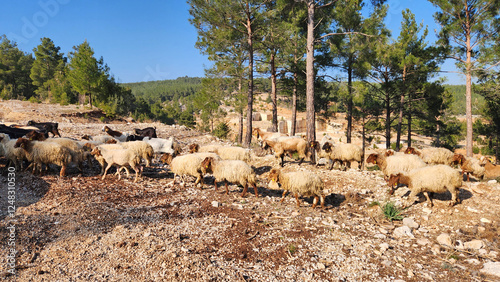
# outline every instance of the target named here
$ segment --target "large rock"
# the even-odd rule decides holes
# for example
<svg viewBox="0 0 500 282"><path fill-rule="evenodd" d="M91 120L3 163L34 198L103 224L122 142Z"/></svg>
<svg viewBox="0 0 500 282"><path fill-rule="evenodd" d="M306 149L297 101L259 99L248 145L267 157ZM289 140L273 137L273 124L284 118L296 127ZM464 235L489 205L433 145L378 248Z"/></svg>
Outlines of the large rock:
<svg viewBox="0 0 500 282"><path fill-rule="evenodd" d="M469 249L478 250L483 248L484 246L484 242L481 240L471 240L473 241L466 242L464 243L464 247L465 249Z"/></svg>
<svg viewBox="0 0 500 282"><path fill-rule="evenodd" d="M407 237L414 238L414 236L412 233L411 229L407 226L401 226L403 227L399 227L394 230L393 235L394 236L399 238L403 237Z"/></svg>
<svg viewBox="0 0 500 282"><path fill-rule="evenodd" d="M404 218L403 221L403 225L406 226L407 226L412 229L417 229L419 226L419 224L415 222L413 218Z"/></svg>
<svg viewBox="0 0 500 282"><path fill-rule="evenodd" d="M453 247L453 245L449 234L445 233L443 233L439 235L436 240L437 240L439 244L449 247Z"/></svg>
<svg viewBox="0 0 500 282"><path fill-rule="evenodd" d="M479 270L483 273L500 277L500 262L488 262L483 265L483 269Z"/></svg>

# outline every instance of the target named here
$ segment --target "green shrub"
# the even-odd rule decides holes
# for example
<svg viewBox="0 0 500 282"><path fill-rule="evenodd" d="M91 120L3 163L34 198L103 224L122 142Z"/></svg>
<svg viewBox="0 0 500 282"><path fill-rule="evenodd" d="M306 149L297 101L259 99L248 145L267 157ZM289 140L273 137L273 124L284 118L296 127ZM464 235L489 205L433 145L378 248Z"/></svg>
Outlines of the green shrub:
<svg viewBox="0 0 500 282"><path fill-rule="evenodd" d="M381 207L384 215L387 219L391 221L396 220L402 220L403 218L403 216L401 214L402 210L398 207L392 202L388 202L383 206Z"/></svg>
<svg viewBox="0 0 500 282"><path fill-rule="evenodd" d="M41 102L37 97L33 96L29 98L28 101L32 103L41 103Z"/></svg>
<svg viewBox="0 0 500 282"><path fill-rule="evenodd" d="M222 122L218 124L212 132L213 135L219 138L223 139L227 138L227 137L231 130L227 122Z"/></svg>

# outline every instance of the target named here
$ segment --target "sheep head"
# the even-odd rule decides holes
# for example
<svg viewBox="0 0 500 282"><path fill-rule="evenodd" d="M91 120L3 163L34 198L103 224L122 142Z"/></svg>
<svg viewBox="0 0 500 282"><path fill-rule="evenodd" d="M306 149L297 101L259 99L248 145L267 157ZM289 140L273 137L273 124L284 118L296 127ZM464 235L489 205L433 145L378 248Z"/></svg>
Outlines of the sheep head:
<svg viewBox="0 0 500 282"><path fill-rule="evenodd" d="M407 154L413 154L419 156L421 155L421 152L417 151L414 147L408 147L405 151L404 153Z"/></svg>
<svg viewBox="0 0 500 282"><path fill-rule="evenodd" d="M262 143L262 148L265 150L267 150L271 147L268 140L264 140Z"/></svg>
<svg viewBox="0 0 500 282"><path fill-rule="evenodd" d="M281 173L279 169L275 168L273 168L269 173L268 177L267 177L270 181L274 181L274 182L278 183L280 176Z"/></svg>
<svg viewBox="0 0 500 282"><path fill-rule="evenodd" d="M40 132L36 132L34 129L33 131L31 131L26 134L26 138L30 140L42 141L46 140L45 136L44 134Z"/></svg>
<svg viewBox="0 0 500 282"><path fill-rule="evenodd" d="M107 132L111 130L108 126L104 126L102 130L102 131Z"/></svg>
<svg viewBox="0 0 500 282"><path fill-rule="evenodd" d="M117 144L117 140L115 139L110 139L104 143L108 144Z"/></svg>
<svg viewBox="0 0 500 282"><path fill-rule="evenodd" d="M199 145L195 143L191 144L190 144L188 148L189 148L189 153L194 153L199 151Z"/></svg>
<svg viewBox="0 0 500 282"><path fill-rule="evenodd" d="M95 145L91 143L86 143L83 145L83 149L86 151L92 151L95 147L96 149L96 145Z"/></svg>
<svg viewBox="0 0 500 282"><path fill-rule="evenodd" d="M452 164L457 164L462 165L465 160L465 157L461 154L454 154L453 158L452 159Z"/></svg>
<svg viewBox="0 0 500 282"><path fill-rule="evenodd" d="M387 157L391 156L395 154L393 150L388 150L385 152L385 156Z"/></svg>
<svg viewBox="0 0 500 282"><path fill-rule="evenodd" d="M387 179L388 185L389 186L398 185L399 181L400 183L401 173L397 173L399 174L392 174L390 175L388 181Z"/></svg>
<svg viewBox="0 0 500 282"><path fill-rule="evenodd" d="M377 160L379 156L379 155L375 153L371 153L373 154L370 154L366 160L366 163L370 163L377 164Z"/></svg>
<svg viewBox="0 0 500 282"><path fill-rule="evenodd" d="M317 141L313 141L309 142L309 144L310 148L314 148L316 151L320 151L321 148L319 142Z"/></svg>
<svg viewBox="0 0 500 282"><path fill-rule="evenodd" d="M84 140L91 140L92 138L88 135L83 135L81 138Z"/></svg>
<svg viewBox="0 0 500 282"><path fill-rule="evenodd" d="M29 144L29 140L25 138L19 138L16 142L14 146L14 148L20 148L18 147L25 149L26 149L27 145Z"/></svg>
<svg viewBox="0 0 500 282"><path fill-rule="evenodd" d="M100 149L98 147L94 147L91 152L92 155L97 156L102 156Z"/></svg>
<svg viewBox="0 0 500 282"><path fill-rule="evenodd" d="M203 169L203 170L208 171L213 171L212 168L214 160L214 158L212 157L207 157L202 161L201 165Z"/></svg>
<svg viewBox="0 0 500 282"><path fill-rule="evenodd" d="M332 144L331 144L328 142L326 142L323 146L322 148L325 152L330 153L332 150Z"/></svg>
<svg viewBox="0 0 500 282"><path fill-rule="evenodd" d="M256 138L259 138L259 134L260 130L259 128L255 128L252 130L252 134L256 136Z"/></svg>
<svg viewBox="0 0 500 282"><path fill-rule="evenodd" d="M166 153L162 155L160 159L160 162L164 164L167 163L169 166L172 162L173 158L172 154L168 153Z"/></svg>

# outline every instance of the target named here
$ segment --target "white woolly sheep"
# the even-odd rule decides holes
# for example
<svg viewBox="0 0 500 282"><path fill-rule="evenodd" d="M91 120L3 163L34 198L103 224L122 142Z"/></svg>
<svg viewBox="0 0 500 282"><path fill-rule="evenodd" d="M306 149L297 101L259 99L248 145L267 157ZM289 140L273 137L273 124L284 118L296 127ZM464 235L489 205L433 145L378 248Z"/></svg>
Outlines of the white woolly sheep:
<svg viewBox="0 0 500 282"><path fill-rule="evenodd" d="M247 162L251 161L251 150L240 147L228 146L221 146L216 149L215 153L220 156L221 159L226 160L239 160Z"/></svg>
<svg viewBox="0 0 500 282"><path fill-rule="evenodd" d="M435 147L425 148L419 151L412 147L408 147L405 151L406 154L413 154L419 156L425 163L430 164L442 164L451 165L455 154L451 151L445 148Z"/></svg>
<svg viewBox="0 0 500 282"><path fill-rule="evenodd" d="M2 133L0 133L0 143L2 147L3 151L3 155L9 160L9 164L7 165L14 165L17 171L18 170L22 168L22 164L24 159L26 159L26 151L21 148L16 148L14 147L16 143L17 139L10 139L9 135Z"/></svg>
<svg viewBox="0 0 500 282"><path fill-rule="evenodd" d="M216 192L217 190L217 182L225 181L226 195L229 192L228 187L228 182L237 183L243 186L243 191L241 196L244 197L248 189L248 185L253 186L256 198L258 195L258 190L256 184L256 175L252 167L243 161L239 160L217 160L211 157L206 157L202 162L202 166L205 171L209 173L212 173L215 179L214 184Z"/></svg>
<svg viewBox="0 0 500 282"><path fill-rule="evenodd" d="M172 154L166 153L162 158L170 166L170 170L174 173L174 178L172 182L174 185L175 183L176 176L181 176L187 175L196 177L195 186L199 183L201 183L200 190L203 188L203 175L204 171L201 164L203 160L201 157L196 154L188 154L180 156L173 158Z"/></svg>
<svg viewBox="0 0 500 282"><path fill-rule="evenodd" d="M411 206L415 201L415 197L421 192L423 192L430 206L434 205L429 197L428 192L444 193L444 192L449 191L452 197L450 204L452 206L457 202L458 196L458 190L462 185L462 177L460 176L460 172L447 165L433 165L413 170L408 173L400 173L390 176L389 181L389 185L391 185L399 183L407 185L411 192L408 198L408 203L404 206Z"/></svg>
<svg viewBox="0 0 500 282"><path fill-rule="evenodd" d="M43 164L47 165L52 164L56 165L61 166L60 175L62 177L66 175L66 171L67 165L71 162L72 158L69 149L58 144L53 142L37 141L31 141L27 139L23 138L19 138L16 142L15 147L19 147L25 150L27 159L33 162L33 173L36 173L37 167L40 169L40 173L42 173L41 169Z"/></svg>
<svg viewBox="0 0 500 282"><path fill-rule="evenodd" d="M120 145L124 148L129 149L133 151L139 156L146 161L146 166L150 166L152 162L154 151L152 146L146 142L142 141L132 141L128 142L123 142L117 143Z"/></svg>
<svg viewBox="0 0 500 282"><path fill-rule="evenodd" d="M485 166L484 168L485 163L480 162L480 160L474 157L465 157L464 155L460 154L455 154L452 161L452 164L459 164L462 171L462 176L465 172L467 175L467 181L470 181L470 174L474 175L477 178L481 179L484 177L485 171Z"/></svg>
<svg viewBox="0 0 500 282"><path fill-rule="evenodd" d="M84 135L82 137L83 140L86 140L95 145L103 144L109 141L110 140L116 140L116 139L108 135L100 135L96 136Z"/></svg>
<svg viewBox="0 0 500 282"><path fill-rule="evenodd" d="M400 155L398 154L387 157L383 154L374 153L370 154L366 160L366 163L370 163L377 164L384 175L386 179L392 174L396 174L400 172L408 172L414 169L425 167L427 165L418 156L410 154L406 154ZM392 195L394 192L394 188L391 184L391 189L389 193Z"/></svg>
<svg viewBox="0 0 500 282"><path fill-rule="evenodd" d="M222 147L222 145L216 144L208 144L210 145L206 145L200 146L197 148L199 149L193 152L209 152L216 153L218 148Z"/></svg>
<svg viewBox="0 0 500 282"><path fill-rule="evenodd" d="M324 208L324 197L323 191L325 187L323 180L317 175L311 172L307 171L300 171L283 173L280 169L273 168L268 175L268 179L273 182L279 183L284 191L280 203L283 202L288 191L294 194L297 203L297 207L300 207L300 203L298 198L298 194L308 197L314 196L312 208L315 208L318 202L318 199L320 199L321 207Z"/></svg>
<svg viewBox="0 0 500 282"><path fill-rule="evenodd" d="M91 156L90 151L85 148L78 142L74 140L67 138L49 138L44 141L47 142L53 142L58 144L69 149L72 158L71 162L75 164L80 171L82 171L82 167L83 161L87 160L89 167L92 167Z"/></svg>
<svg viewBox="0 0 500 282"><path fill-rule="evenodd" d="M122 148L113 150L106 150L99 147L95 147L92 151L91 154L95 156L96 159L104 159L105 163L107 163L102 179L103 180L105 179L107 172L111 166L115 165L119 165L119 168L128 166L135 170L135 177L134 182L137 182L140 172L142 172L142 167L138 164L140 164L140 157L136 153L131 150ZM118 173L118 180L121 180L121 175Z"/></svg>
<svg viewBox="0 0 500 282"><path fill-rule="evenodd" d="M291 138L278 142L267 140L263 140L263 149L272 148L275 156L278 160L280 166L283 167L284 163L284 157L286 153L290 154L296 152L298 153L300 158L299 165L301 164L306 156L308 156L309 150L308 151L307 141L301 138Z"/></svg>
<svg viewBox="0 0 500 282"><path fill-rule="evenodd" d="M352 160L358 162L358 169L361 169L363 162L363 151L361 147L357 145L348 143L336 144L331 144L330 142L326 142L321 148L321 150L316 149L318 152L318 156L331 160L331 164L330 169L332 169L335 162L340 162L341 167L345 163L347 163L346 167L350 168Z"/></svg>

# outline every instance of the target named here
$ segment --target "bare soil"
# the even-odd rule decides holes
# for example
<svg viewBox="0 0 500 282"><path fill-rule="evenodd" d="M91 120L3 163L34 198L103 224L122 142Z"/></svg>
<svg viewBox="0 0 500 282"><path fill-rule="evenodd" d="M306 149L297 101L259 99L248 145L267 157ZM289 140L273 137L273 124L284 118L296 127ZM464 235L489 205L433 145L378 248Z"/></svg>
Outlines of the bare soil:
<svg viewBox="0 0 500 282"><path fill-rule="evenodd" d="M312 198L301 198L301 207L296 207L294 196L288 195L283 204L279 203L282 191L267 189L266 173L278 163L273 157L258 151L252 163L258 173L260 197L256 198L251 188L245 198L241 197L242 186L231 185L227 196L222 186L214 192L213 177L206 176L204 189L194 188L192 179L172 185L173 176L168 167L156 162L146 169L138 183L123 175L120 181L112 174L102 181L97 161L80 173L76 168L69 168L67 177L60 178L55 170L41 176L16 170L14 181L7 179L6 159L0 159L0 279L16 281L393 281L496 281L500 278L482 273L483 263L499 260L500 185L494 181L474 181L465 183L460 190L460 204L448 208L450 193L434 195L434 207L428 207L422 195L420 202L403 211L403 216L412 219L421 226L411 230L411 236L398 236L396 230L403 225L401 221L389 221L383 216L380 206L390 201L400 205L409 193L406 187L399 188L393 196L388 195L388 188L378 170L328 170L323 166L314 166L306 162L299 166L297 160L287 159L284 171L307 170L316 172L326 183L326 209L311 209ZM59 129L63 137L80 138L83 134L100 135L103 124L99 116L81 114L89 109L14 101L2 101L0 105L0 120L25 124L29 119L59 122ZM161 138L173 136L183 144L221 142L206 134L176 126L169 126L158 123L139 123L125 120L103 120L115 130L130 132L135 128L155 126ZM15 226L16 267L14 276L8 272L10 226ZM8 211L8 182L15 182L16 210L11 217ZM484 246L480 249L461 249L460 244L475 239L483 240ZM455 247L440 246L436 239L442 233L448 233Z"/></svg>

